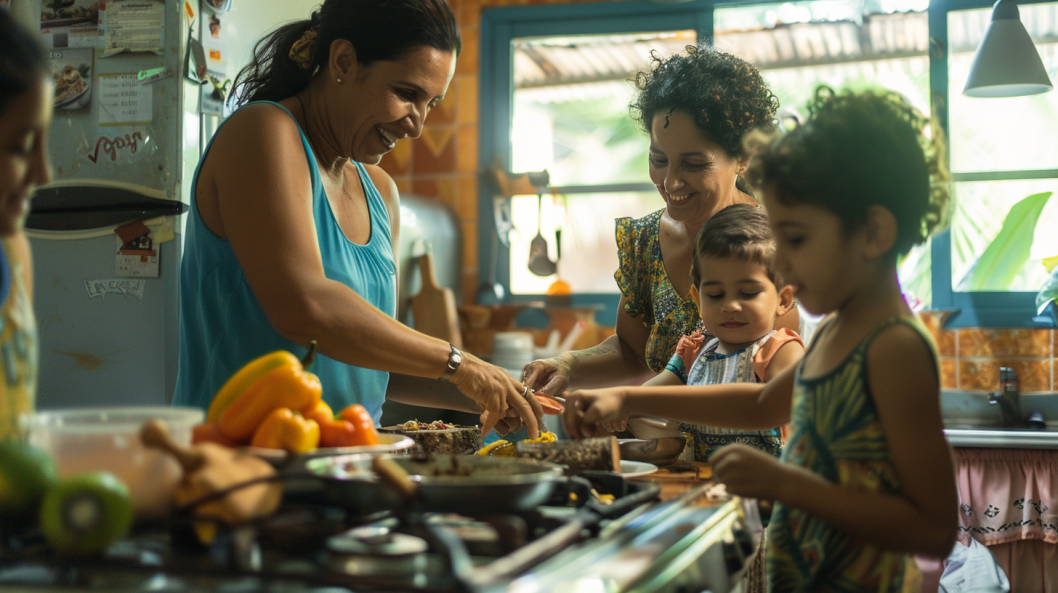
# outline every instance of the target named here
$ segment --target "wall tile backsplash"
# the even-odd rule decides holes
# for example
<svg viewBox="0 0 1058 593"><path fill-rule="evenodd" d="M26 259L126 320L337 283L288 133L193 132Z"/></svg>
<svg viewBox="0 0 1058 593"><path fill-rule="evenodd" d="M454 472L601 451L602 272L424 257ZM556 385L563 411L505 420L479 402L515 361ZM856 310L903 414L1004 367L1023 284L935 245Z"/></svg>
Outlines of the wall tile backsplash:
<svg viewBox="0 0 1058 593"><path fill-rule="evenodd" d="M918 315L932 334L937 344L941 362L941 379L943 388L988 391L998 390L999 366L1009 366L1014 368L1018 378L1020 392L1055 391L1055 357L1058 352L1058 333L1050 329L965 328L952 330L941 329L946 312L926 311Z"/></svg>

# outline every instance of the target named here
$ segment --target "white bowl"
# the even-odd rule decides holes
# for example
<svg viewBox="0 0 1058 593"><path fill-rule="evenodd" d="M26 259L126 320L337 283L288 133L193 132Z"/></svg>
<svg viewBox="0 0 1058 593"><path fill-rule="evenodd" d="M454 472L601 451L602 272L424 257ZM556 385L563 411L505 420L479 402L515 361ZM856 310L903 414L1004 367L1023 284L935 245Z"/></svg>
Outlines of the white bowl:
<svg viewBox="0 0 1058 593"><path fill-rule="evenodd" d="M137 518L161 517L169 511L171 494L183 475L179 464L167 453L143 447L139 437L140 427L148 420L156 418L165 422L175 443L187 446L191 444L192 427L204 420L204 411L197 408L165 407L111 407L105 408L60 410L40 412L23 418L22 425L30 443L49 453L55 461L59 476L64 477L91 471L108 471L122 481L129 490Z"/></svg>

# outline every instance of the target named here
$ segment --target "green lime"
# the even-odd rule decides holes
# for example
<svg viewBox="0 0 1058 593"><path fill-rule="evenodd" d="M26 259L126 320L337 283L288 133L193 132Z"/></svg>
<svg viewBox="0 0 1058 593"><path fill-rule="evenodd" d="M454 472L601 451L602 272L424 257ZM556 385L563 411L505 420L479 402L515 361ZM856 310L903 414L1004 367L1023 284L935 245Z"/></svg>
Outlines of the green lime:
<svg viewBox="0 0 1058 593"><path fill-rule="evenodd" d="M27 443L15 441L0 442L0 522L8 524L27 523L37 516L37 511L46 492L56 482L56 468L53 460L46 452Z"/></svg>
<svg viewBox="0 0 1058 593"><path fill-rule="evenodd" d="M58 553L71 555L88 555L102 552L129 531L133 516L133 506L127 489L123 483L108 472L94 472L79 475L60 481L47 492L41 510L41 528L47 540Z"/></svg>

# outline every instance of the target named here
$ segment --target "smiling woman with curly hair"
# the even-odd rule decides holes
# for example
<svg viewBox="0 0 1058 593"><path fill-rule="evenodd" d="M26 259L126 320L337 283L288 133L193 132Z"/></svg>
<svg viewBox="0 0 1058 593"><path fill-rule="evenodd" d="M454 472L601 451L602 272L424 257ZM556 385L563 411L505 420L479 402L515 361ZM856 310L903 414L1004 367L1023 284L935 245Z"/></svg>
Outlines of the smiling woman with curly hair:
<svg viewBox="0 0 1058 593"><path fill-rule="evenodd" d="M715 213L732 204L757 204L741 177L750 160L741 145L748 132L773 128L778 101L756 68L739 58L701 45L687 47L685 52L665 59L654 53L652 69L636 74L633 79L638 94L630 106L631 114L649 136L649 175L665 202L665 208L640 219L621 218L615 222L620 264L615 277L622 294L615 335L593 348L530 363L524 371L526 385L552 395L572 386L577 388L640 383L664 369L682 336L702 328L695 300L690 296L692 257L696 234ZM779 318L777 326L798 329L797 309Z"/></svg>

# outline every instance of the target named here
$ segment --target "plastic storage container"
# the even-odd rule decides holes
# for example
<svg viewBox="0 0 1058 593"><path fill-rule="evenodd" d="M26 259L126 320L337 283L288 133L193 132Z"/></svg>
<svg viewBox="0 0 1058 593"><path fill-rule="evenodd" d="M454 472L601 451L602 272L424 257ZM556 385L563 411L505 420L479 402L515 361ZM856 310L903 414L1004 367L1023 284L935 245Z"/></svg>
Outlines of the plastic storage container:
<svg viewBox="0 0 1058 593"><path fill-rule="evenodd" d="M180 466L169 454L143 447L139 437L140 427L149 419L158 418L166 423L175 443L190 446L192 427L204 421L204 411L197 408L165 407L126 407L120 408L71 409L40 412L22 419L22 426L29 442L48 452L55 460L60 478L85 472L102 470L112 473L128 487L137 518L163 516L169 510L171 494L182 476Z"/></svg>

